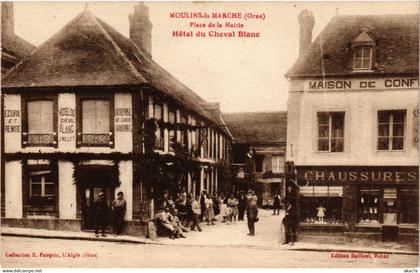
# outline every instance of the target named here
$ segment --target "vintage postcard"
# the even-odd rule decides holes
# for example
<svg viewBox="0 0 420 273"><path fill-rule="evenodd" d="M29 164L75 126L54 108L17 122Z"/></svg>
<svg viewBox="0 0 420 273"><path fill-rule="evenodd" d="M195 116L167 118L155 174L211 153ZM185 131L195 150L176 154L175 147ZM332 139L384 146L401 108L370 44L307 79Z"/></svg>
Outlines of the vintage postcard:
<svg viewBox="0 0 420 273"><path fill-rule="evenodd" d="M3 2L1 7L1 264L5 272L22 272L15 269L32 267L34 273L50 268L400 268L398 272L418 272L419 254L419 2L36 2Z"/></svg>

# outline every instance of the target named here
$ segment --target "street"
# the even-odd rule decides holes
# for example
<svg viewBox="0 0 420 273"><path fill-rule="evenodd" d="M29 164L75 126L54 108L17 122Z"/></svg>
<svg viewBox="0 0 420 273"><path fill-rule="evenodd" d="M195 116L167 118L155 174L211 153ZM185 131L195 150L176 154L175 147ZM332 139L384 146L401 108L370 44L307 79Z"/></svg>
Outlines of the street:
<svg viewBox="0 0 420 273"><path fill-rule="evenodd" d="M411 255L391 255L387 258L365 258L332 258L330 252L320 252L298 251L271 249L231 247L211 247L189 246L140 245L117 243L69 240L43 239L8 237L2 237L2 267L9 267L402 267L415 267L419 256ZM14 253L36 253L37 257L5 257ZM97 257L82 257L84 253L89 253ZM64 258L66 252L69 257ZM81 257L75 257L78 253ZM54 257L55 253L59 257Z"/></svg>
<svg viewBox="0 0 420 273"><path fill-rule="evenodd" d="M186 232L187 239L172 240L160 237L157 242L163 245L151 244L138 244L95 241L27 238L3 236L1 259L3 267L409 267L415 267L418 263L418 255L385 254L374 256L375 245L371 244L372 253L360 252L345 252L346 246L336 244L337 251L310 251L292 250L310 244L306 242L297 242L294 247L283 246L279 240L279 224L283 215L277 216L272 216L270 211L260 210L260 220L256 225L256 237L246 236L247 231L246 222L240 222L229 225L219 222L213 226L202 224L203 232ZM321 250L328 245L314 244ZM31 257L15 257L19 255Z"/></svg>

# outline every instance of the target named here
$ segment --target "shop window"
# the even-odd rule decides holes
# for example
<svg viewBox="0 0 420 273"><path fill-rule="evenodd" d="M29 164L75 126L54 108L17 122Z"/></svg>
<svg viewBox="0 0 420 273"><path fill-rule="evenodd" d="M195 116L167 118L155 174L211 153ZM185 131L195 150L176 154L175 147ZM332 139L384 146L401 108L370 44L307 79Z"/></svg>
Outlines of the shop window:
<svg viewBox="0 0 420 273"><path fill-rule="evenodd" d="M364 46L358 46L353 49L353 70L371 70L372 68L372 64L373 50L372 46L366 45Z"/></svg>
<svg viewBox="0 0 420 273"><path fill-rule="evenodd" d="M379 224L379 201L381 196L379 188L369 188L359 188L359 223L364 224Z"/></svg>
<svg viewBox="0 0 420 273"><path fill-rule="evenodd" d="M272 159L272 169L273 173L283 173L284 171L284 157L282 156L273 156Z"/></svg>
<svg viewBox="0 0 420 273"><path fill-rule="evenodd" d="M314 224L342 224L343 195L343 186L308 186L306 187L300 187L300 204L301 214L300 219L302 222Z"/></svg>
<svg viewBox="0 0 420 273"><path fill-rule="evenodd" d="M85 99L81 101L82 128L81 131L81 144L89 146L108 146L113 144L111 137L113 131L111 123L111 104L110 100L104 99Z"/></svg>
<svg viewBox="0 0 420 273"><path fill-rule="evenodd" d="M402 223L414 224L418 224L419 218L419 209L418 211L419 203L419 192L417 188L413 187L414 188L404 188L400 190L400 196L399 200L400 204L400 216L399 214L400 219L399 222Z"/></svg>
<svg viewBox="0 0 420 273"><path fill-rule="evenodd" d="M378 150L385 150L383 151L392 150L404 150L404 140L405 122L406 110L400 110L398 111L378 111Z"/></svg>
<svg viewBox="0 0 420 273"><path fill-rule="evenodd" d="M163 150L164 148L164 130L162 126L159 126L156 131L155 133L156 139L155 148L159 150ZM159 120L157 121L163 120L163 113L162 106L159 104L154 104L154 111L153 115L154 119Z"/></svg>
<svg viewBox="0 0 420 273"><path fill-rule="evenodd" d="M318 118L318 151L329 152L344 152L344 112L321 112L317 114Z"/></svg>
<svg viewBox="0 0 420 273"><path fill-rule="evenodd" d="M254 155L255 165L255 172L263 172L263 167L264 155Z"/></svg>

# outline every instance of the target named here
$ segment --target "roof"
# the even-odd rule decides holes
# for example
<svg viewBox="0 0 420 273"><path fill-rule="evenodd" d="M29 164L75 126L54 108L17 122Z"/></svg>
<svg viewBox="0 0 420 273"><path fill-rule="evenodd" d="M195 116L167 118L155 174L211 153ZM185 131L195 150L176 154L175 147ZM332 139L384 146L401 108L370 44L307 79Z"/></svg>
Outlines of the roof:
<svg viewBox="0 0 420 273"><path fill-rule="evenodd" d="M8 54L13 55L17 59L19 60L28 55L36 48L35 46L18 36L13 34L14 35L2 35L1 45L2 47L2 51L6 52Z"/></svg>
<svg viewBox="0 0 420 273"><path fill-rule="evenodd" d="M40 46L2 78L2 88L53 87L104 86L132 85L136 86L143 85L151 86L176 100L180 104L223 126L222 120L204 109L201 105L207 102L174 77L140 50L132 41L101 20L96 17L89 11L85 10L66 25L56 34Z"/></svg>
<svg viewBox="0 0 420 273"><path fill-rule="evenodd" d="M352 16L335 16L331 20L310 46L306 53L297 60L290 70L286 73L286 77L325 76L342 76L355 75L351 71L351 42L362 30L366 30L369 35L375 39L376 45L376 66L374 69L374 74L418 74L419 52L419 14L407 14L405 15L374 15Z"/></svg>
<svg viewBox="0 0 420 273"><path fill-rule="evenodd" d="M233 136L233 142L236 144L268 144L273 143L286 142L287 124L287 111L277 111L275 112L253 112L231 113L224 113L223 118Z"/></svg>

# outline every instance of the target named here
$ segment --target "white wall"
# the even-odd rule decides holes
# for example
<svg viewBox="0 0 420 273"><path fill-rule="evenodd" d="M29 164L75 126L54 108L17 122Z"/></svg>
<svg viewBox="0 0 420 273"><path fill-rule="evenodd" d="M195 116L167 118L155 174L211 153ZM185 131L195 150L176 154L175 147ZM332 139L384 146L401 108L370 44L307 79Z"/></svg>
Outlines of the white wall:
<svg viewBox="0 0 420 273"><path fill-rule="evenodd" d="M4 111L3 115L4 121L4 130L5 152L10 153L17 152L21 150L21 134L22 130L21 123L21 114L22 116L21 107L21 95L5 94L4 97Z"/></svg>
<svg viewBox="0 0 420 273"><path fill-rule="evenodd" d="M76 195L76 184L74 183L73 174L74 170L72 162L64 161L59 160L58 164L59 186L59 219L76 219L77 205L76 207L77 202Z"/></svg>
<svg viewBox="0 0 420 273"><path fill-rule="evenodd" d="M115 188L115 194L116 194L120 191L122 191L124 195L124 199L126 200L127 204L127 208L126 213L124 219L128 221L132 220L133 208L133 173L133 166L132 161L120 161L119 166L119 170L120 176L119 178L121 183L119 187Z"/></svg>
<svg viewBox="0 0 420 273"><path fill-rule="evenodd" d="M287 160L293 160L296 165L361 165L366 166L395 165L405 166L418 165L418 151L413 145L413 111L418 103L418 89L390 90L380 89L359 91L348 90L342 91L299 91L301 81L296 81L291 84L291 89L288 106ZM403 151L377 151L377 110L391 110L394 109L407 109L404 149ZM317 111L345 111L345 143L344 152L333 153L317 152Z"/></svg>
<svg viewBox="0 0 420 273"><path fill-rule="evenodd" d="M22 185L22 168L21 161L9 161L5 163L5 218L22 218L23 214Z"/></svg>

